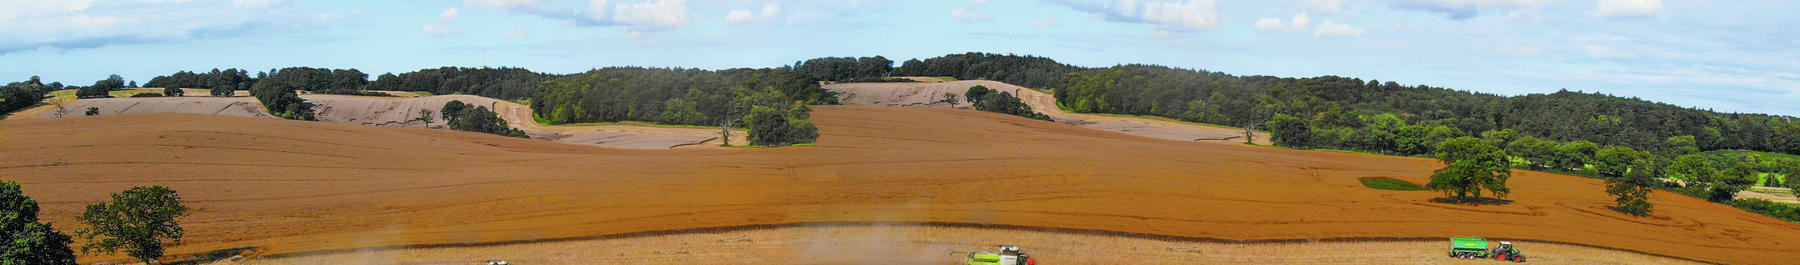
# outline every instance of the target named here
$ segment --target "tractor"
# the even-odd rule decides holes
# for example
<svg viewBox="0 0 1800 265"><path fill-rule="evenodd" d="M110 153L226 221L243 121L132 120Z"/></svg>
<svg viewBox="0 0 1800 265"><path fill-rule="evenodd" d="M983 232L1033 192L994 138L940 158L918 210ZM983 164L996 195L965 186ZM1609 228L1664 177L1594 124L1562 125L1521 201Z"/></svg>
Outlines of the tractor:
<svg viewBox="0 0 1800 265"><path fill-rule="evenodd" d="M1451 249L1448 256L1455 258L1472 259L1479 259L1491 258L1504 261L1521 262L1527 260L1520 250L1514 248L1511 242L1505 241L1500 241L1498 245L1489 250L1489 243L1485 238L1463 237L1453 237L1451 240Z"/></svg>
<svg viewBox="0 0 1800 265"><path fill-rule="evenodd" d="M999 245L999 252L979 251L955 251L951 252L952 255L961 254L967 254L963 264L966 265L1036 265L1035 259L1023 252L1017 246Z"/></svg>

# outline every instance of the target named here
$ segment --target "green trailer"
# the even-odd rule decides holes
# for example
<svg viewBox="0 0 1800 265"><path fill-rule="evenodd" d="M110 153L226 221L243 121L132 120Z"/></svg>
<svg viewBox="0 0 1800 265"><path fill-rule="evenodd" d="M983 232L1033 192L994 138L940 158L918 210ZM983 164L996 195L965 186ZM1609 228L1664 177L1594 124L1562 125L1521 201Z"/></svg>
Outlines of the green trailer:
<svg viewBox="0 0 1800 265"><path fill-rule="evenodd" d="M1489 255L1488 248L1489 245L1487 240L1483 238L1467 237L1453 237L1451 240L1451 248L1449 252L1449 257L1462 258L1485 258Z"/></svg>
<svg viewBox="0 0 1800 265"><path fill-rule="evenodd" d="M1449 256L1454 258L1473 259L1485 259L1490 258L1498 260L1517 262L1525 262L1525 257L1521 251L1513 247L1512 242L1500 241L1498 245L1491 249L1489 249L1490 244L1486 239L1473 237L1453 237L1451 240L1451 248L1449 252Z"/></svg>

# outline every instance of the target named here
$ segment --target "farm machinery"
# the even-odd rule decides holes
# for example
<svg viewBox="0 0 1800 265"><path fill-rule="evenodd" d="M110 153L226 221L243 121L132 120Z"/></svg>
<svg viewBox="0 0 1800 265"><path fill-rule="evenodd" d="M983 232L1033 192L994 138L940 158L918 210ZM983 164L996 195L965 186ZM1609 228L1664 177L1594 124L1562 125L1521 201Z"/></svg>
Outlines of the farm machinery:
<svg viewBox="0 0 1800 265"><path fill-rule="evenodd" d="M1451 240L1451 248L1449 252L1449 256L1454 258L1473 259L1482 259L1491 258L1497 260L1517 262L1524 262L1526 259L1520 250L1514 248L1511 242L1505 241L1499 241L1497 245L1489 250L1489 243L1485 238L1465 237L1453 237Z"/></svg>
<svg viewBox="0 0 1800 265"><path fill-rule="evenodd" d="M1030 257L1027 253L1023 252L1016 246L1000 245L998 252L980 251L955 251L951 252L952 255L961 254L967 254L963 263L965 265L1036 265L1035 259Z"/></svg>

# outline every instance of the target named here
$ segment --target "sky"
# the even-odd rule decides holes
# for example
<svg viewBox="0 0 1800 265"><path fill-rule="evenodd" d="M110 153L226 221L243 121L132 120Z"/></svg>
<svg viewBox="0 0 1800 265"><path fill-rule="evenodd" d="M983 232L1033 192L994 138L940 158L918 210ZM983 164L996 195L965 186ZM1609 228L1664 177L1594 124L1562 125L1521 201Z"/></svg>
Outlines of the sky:
<svg viewBox="0 0 1800 265"><path fill-rule="evenodd" d="M1237 74L1294 77L1333 75L1508 95L1573 91L1598 92L1720 111L1800 115L1800 43L1800 1L1756 0L1711 1L1655 0L1151 0L563 0L0 0L0 80L14 81L36 76L73 85L88 85L113 73L138 82L179 71L239 68L255 71L294 66L353 68L375 75L441 67L521 67L548 73L574 73L607 66L691 67L709 69L782 66L813 57L882 55L898 62L966 52L1008 53L1041 56L1078 66L1103 67L1124 64L1152 64Z"/></svg>

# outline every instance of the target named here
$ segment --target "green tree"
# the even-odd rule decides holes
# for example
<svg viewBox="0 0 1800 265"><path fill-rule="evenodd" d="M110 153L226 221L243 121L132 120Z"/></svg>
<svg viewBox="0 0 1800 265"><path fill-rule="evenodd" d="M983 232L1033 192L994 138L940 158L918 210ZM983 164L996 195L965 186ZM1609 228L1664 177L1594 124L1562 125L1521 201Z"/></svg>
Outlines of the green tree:
<svg viewBox="0 0 1800 265"><path fill-rule="evenodd" d="M420 117L414 118L424 123L426 128L430 128L431 124L434 120L435 113L431 110L427 109L420 109L418 113Z"/></svg>
<svg viewBox="0 0 1800 265"><path fill-rule="evenodd" d="M86 117L87 116L95 116L100 115L100 110L96 107L88 107L85 112Z"/></svg>
<svg viewBox="0 0 1800 265"><path fill-rule="evenodd" d="M90 227L77 231L89 242L81 248L84 253L95 251L111 254L123 249L132 257L137 258L146 263L153 263L164 255L165 239L179 245L185 232L175 218L187 216L187 210L176 191L162 186L136 187L112 195L112 201L88 205L85 212L77 220L86 224Z"/></svg>
<svg viewBox="0 0 1800 265"><path fill-rule="evenodd" d="M1740 162L1720 172L1718 176L1718 183L1712 184L1709 190L1711 191L1708 200L1716 202L1729 202L1735 199L1735 194L1746 189L1755 183L1758 173L1752 164Z"/></svg>
<svg viewBox="0 0 1800 265"><path fill-rule="evenodd" d="M1617 204L1613 209L1637 216L1645 216L1652 212L1653 205L1649 202L1649 198L1652 193L1656 181L1649 168L1633 168L1623 176L1608 179L1606 186L1608 194L1613 195Z"/></svg>
<svg viewBox="0 0 1800 265"><path fill-rule="evenodd" d="M964 97L976 105L980 105L981 101L986 98L986 95L995 92L984 86L977 85L971 87L965 92Z"/></svg>
<svg viewBox="0 0 1800 265"><path fill-rule="evenodd" d="M230 97L234 95L235 91L233 87L228 85L220 85L212 87L209 91L211 96L216 97Z"/></svg>
<svg viewBox="0 0 1800 265"><path fill-rule="evenodd" d="M1445 163L1446 167L1435 171L1427 187L1432 190L1444 192L1446 196L1459 201L1471 198L1480 198L1483 189L1490 191L1497 197L1505 197L1511 190L1505 185L1511 175L1510 163L1505 152L1481 139L1470 137L1457 137L1440 142L1435 147L1437 157Z"/></svg>
<svg viewBox="0 0 1800 265"><path fill-rule="evenodd" d="M1554 159L1554 167L1559 170L1566 170L1583 171L1587 170L1586 166L1592 164L1595 152L1599 149L1599 145L1592 142L1578 140L1576 141L1566 142L1557 147Z"/></svg>
<svg viewBox="0 0 1800 265"><path fill-rule="evenodd" d="M1698 153L1699 149L1697 144L1696 137L1692 135L1683 135L1681 136L1672 136L1666 139L1665 142L1669 150L1668 156L1672 157L1677 156Z"/></svg>
<svg viewBox="0 0 1800 265"><path fill-rule="evenodd" d="M468 105L458 100L453 100L446 103L440 110L446 123L455 123Z"/></svg>
<svg viewBox="0 0 1800 265"><path fill-rule="evenodd" d="M52 228L52 224L41 222L38 218L39 206L33 199L23 194L19 184L9 181L0 181L0 265L33 265L37 264L70 265L76 264L74 252L69 246L72 242L71 237Z"/></svg>
<svg viewBox="0 0 1800 265"><path fill-rule="evenodd" d="M1631 148L1622 146L1607 146L1597 150L1592 161L1596 172L1603 176L1610 177L1622 177L1626 175L1627 171L1639 168L1648 163L1649 159L1649 154L1637 151Z"/></svg>
<svg viewBox="0 0 1800 265"><path fill-rule="evenodd" d="M942 94L943 99L939 102L943 102L949 104L954 109L959 102L958 95L954 93L947 93Z"/></svg>
<svg viewBox="0 0 1800 265"><path fill-rule="evenodd" d="M785 109L759 105L752 107L748 114L744 116L744 123L750 129L748 137L751 144L767 146L784 146L815 141L817 137L816 128L811 125L807 107L799 101Z"/></svg>
<svg viewBox="0 0 1800 265"><path fill-rule="evenodd" d="M164 88L163 95L171 97L183 97L184 91L179 88L170 87Z"/></svg>
<svg viewBox="0 0 1800 265"><path fill-rule="evenodd" d="M529 138L528 134L521 130L509 127L507 121L499 117L497 113L489 110L484 106L477 106L473 108L462 108L452 121L447 122L447 126L454 130L480 132L505 136L525 138Z"/></svg>
<svg viewBox="0 0 1800 265"><path fill-rule="evenodd" d="M1703 154L1689 154L1677 157L1667 168L1666 172L1674 174L1679 178L1690 183L1701 182L1710 182L1714 180L1718 170Z"/></svg>
<svg viewBox="0 0 1800 265"><path fill-rule="evenodd" d="M1273 142L1279 145L1295 148L1311 148L1314 136L1307 121L1290 115L1278 113L1264 126L1270 129L1271 137Z"/></svg>

